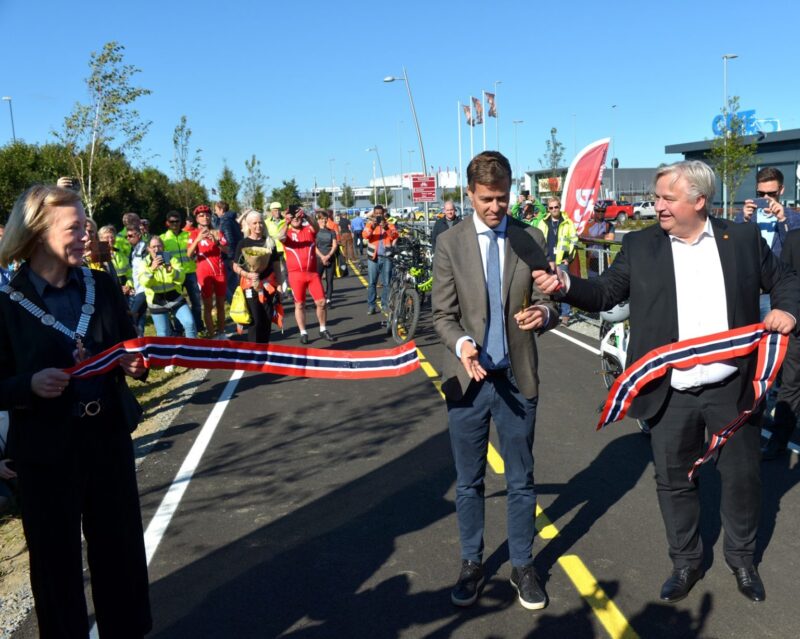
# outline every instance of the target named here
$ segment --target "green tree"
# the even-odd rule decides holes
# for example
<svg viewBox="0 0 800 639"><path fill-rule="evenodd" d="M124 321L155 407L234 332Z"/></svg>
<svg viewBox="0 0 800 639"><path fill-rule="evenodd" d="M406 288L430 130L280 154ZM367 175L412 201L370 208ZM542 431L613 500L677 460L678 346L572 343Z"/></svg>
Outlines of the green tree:
<svg viewBox="0 0 800 639"><path fill-rule="evenodd" d="M356 198L355 198L353 190L351 186L345 184L342 188L340 197L340 201L341 205L345 208L351 208L354 206Z"/></svg>
<svg viewBox="0 0 800 639"><path fill-rule="evenodd" d="M723 133L712 140L711 149L707 155L707 159L721 181L723 185L727 187L728 199L728 210L723 212L723 217L731 218L731 206L736 198L736 194L744 179L753 166L757 149L757 142L745 143L745 136L744 122L737 114L739 110L739 96L730 96L727 107L722 109L723 121Z"/></svg>
<svg viewBox="0 0 800 639"><path fill-rule="evenodd" d="M562 164L564 155L565 147L557 138L557 130L554 126L550 131L550 137L546 142L546 148L545 153L539 161L542 168L549 169L550 173L549 177L554 178L559 177L559 173L558 169L562 168Z"/></svg>
<svg viewBox="0 0 800 639"><path fill-rule="evenodd" d="M173 138L174 154L171 163L175 176L175 181L173 189L179 199L180 207L184 209L187 217L191 212L196 192L196 185L202 181L202 168L201 149L196 149L192 152L190 145L192 130L188 127L186 115L182 115L180 122L174 129Z"/></svg>
<svg viewBox="0 0 800 639"><path fill-rule="evenodd" d="M222 172L218 181L218 187L217 189L220 199L228 203L231 210L239 210L237 199L240 188L240 184L236 179L231 169L230 169L225 162Z"/></svg>
<svg viewBox="0 0 800 639"><path fill-rule="evenodd" d="M444 202L450 200L457 204L460 203L461 197L461 186L457 186L450 190L442 189L441 201Z"/></svg>
<svg viewBox="0 0 800 639"><path fill-rule="evenodd" d="M55 183L58 177L69 174L70 165L69 151L61 144L48 144L41 146L18 141L0 148L0 219L6 220L15 201L30 186L37 183Z"/></svg>
<svg viewBox="0 0 800 639"><path fill-rule="evenodd" d="M318 193L317 200L317 205L322 209L330 209L332 202L332 197L330 193L323 189Z"/></svg>
<svg viewBox="0 0 800 639"><path fill-rule="evenodd" d="M86 79L89 95L88 103L76 103L72 111L65 119L61 131L53 133L70 151L72 174L80 179L84 203L88 214L92 217L115 186L112 177L101 170L104 156L112 151L121 151L137 154L141 143L149 128L150 122L143 121L133 105L139 98L151 94L150 90L132 85L133 77L141 71L134 66L124 63L124 46L114 41L105 44L100 52L91 52L89 62L90 76Z"/></svg>
<svg viewBox="0 0 800 639"><path fill-rule="evenodd" d="M288 181L283 180L281 186L273 189L271 193L271 201L279 201L285 209L289 204L302 205L302 200L300 196L299 188L294 178Z"/></svg>
<svg viewBox="0 0 800 639"><path fill-rule="evenodd" d="M369 194L369 199L370 203L374 205L379 204L386 206L392 205L393 199L393 194L387 189L385 190L381 189L377 189Z"/></svg>
<svg viewBox="0 0 800 639"><path fill-rule="evenodd" d="M247 172L243 183L244 191L244 206L256 209L260 211L264 209L265 194L264 193L264 177L261 171L261 164L254 153L250 160L245 160L245 167Z"/></svg>

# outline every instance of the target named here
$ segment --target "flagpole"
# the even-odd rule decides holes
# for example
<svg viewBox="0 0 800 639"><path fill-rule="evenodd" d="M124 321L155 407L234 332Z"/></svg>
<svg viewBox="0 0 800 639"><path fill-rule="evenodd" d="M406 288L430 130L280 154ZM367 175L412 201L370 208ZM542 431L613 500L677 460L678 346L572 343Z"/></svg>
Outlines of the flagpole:
<svg viewBox="0 0 800 639"><path fill-rule="evenodd" d="M496 150L500 153L499 136L499 111L497 107L497 87L502 81L494 81L494 106L495 110L496 132Z"/></svg>
<svg viewBox="0 0 800 639"><path fill-rule="evenodd" d="M463 176L462 149L462 138L461 127L462 107L459 100L457 103L457 117L458 139L458 153L459 165L458 182L460 189L461 216L464 216L464 199Z"/></svg>
<svg viewBox="0 0 800 639"><path fill-rule="evenodd" d="M474 119L471 119L470 126L470 161L474 156ZM472 105L470 102L470 109L473 109Z"/></svg>
<svg viewBox="0 0 800 639"><path fill-rule="evenodd" d="M486 151L486 122L487 116L484 108L482 133L483 137L483 151ZM481 106L483 107L486 101L485 98L485 90L482 90L482 101Z"/></svg>

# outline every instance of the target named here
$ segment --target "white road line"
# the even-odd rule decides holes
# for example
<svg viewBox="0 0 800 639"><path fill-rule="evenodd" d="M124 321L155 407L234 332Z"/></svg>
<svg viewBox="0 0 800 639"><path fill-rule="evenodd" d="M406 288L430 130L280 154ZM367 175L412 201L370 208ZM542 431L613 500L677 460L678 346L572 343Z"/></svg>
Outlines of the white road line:
<svg viewBox="0 0 800 639"><path fill-rule="evenodd" d="M232 396L244 371L236 370L232 375L221 395L205 422L198 436L163 499L156 513L144 533L147 564L149 565L190 482Z"/></svg>
<svg viewBox="0 0 800 639"><path fill-rule="evenodd" d="M193 445L159 506L157 511L144 533L146 556L146 560L149 565L189 484L230 400L235 392L239 380L245 372L241 370L235 370L219 398L211 411ZM96 622L90 630L90 639L99 639Z"/></svg>
<svg viewBox="0 0 800 639"><path fill-rule="evenodd" d="M551 334L558 335L558 336L579 346L591 352L596 355L601 356L601 351L573 337L554 329L548 332Z"/></svg>

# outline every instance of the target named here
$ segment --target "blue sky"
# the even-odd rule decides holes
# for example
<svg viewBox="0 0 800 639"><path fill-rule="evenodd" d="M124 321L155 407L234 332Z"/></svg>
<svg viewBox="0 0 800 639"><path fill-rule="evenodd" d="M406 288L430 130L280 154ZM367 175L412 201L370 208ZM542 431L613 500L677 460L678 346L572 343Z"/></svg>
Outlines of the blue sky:
<svg viewBox="0 0 800 639"><path fill-rule="evenodd" d="M330 183L332 167L337 181L364 184L372 175L373 155L365 149L378 145L386 174L419 165L419 150L403 83L384 84L381 78L408 70L429 166L458 166L457 104L499 82L500 148L514 164L514 120L525 120L518 128L519 166L537 169L551 128L555 126L571 160L574 149L612 133L620 167L643 167L681 158L664 154L664 145L711 138L711 122L723 102L723 53L739 54L728 65L728 94L740 96L742 108L755 109L757 118L778 117L784 129L800 128L800 90L795 78L796 43L789 33L800 21L800 3L785 1L762 6L749 2L630 2L417 2L230 2L145 0L135 3L0 0L1 42L0 94L12 97L17 137L29 142L46 142L76 101L85 100L89 53L112 39L126 45L126 60L142 69L137 83L154 91L137 105L143 116L154 123L143 147L152 164L170 174L173 129L184 113L194 133L192 143L203 149L205 184L215 185L225 160L241 178L245 159L256 153L271 187L294 176L303 188ZM11 130L6 103L0 103L0 144L10 139ZM494 146L494 120L488 120L487 142ZM465 167L469 151L468 129L463 126ZM475 151L482 150L482 134L475 128Z"/></svg>

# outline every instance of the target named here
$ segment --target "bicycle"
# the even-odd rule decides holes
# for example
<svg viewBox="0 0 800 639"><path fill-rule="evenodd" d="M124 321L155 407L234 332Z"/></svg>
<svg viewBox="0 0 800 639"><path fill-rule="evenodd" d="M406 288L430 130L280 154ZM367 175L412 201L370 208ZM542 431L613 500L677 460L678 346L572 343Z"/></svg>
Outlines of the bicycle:
<svg viewBox="0 0 800 639"><path fill-rule="evenodd" d="M629 341L629 310L628 303L624 302L610 310L600 313L601 320L600 333L601 371L606 389L609 391L614 382L624 371ZM650 429L645 419L637 419L638 426L642 433L649 435Z"/></svg>
<svg viewBox="0 0 800 639"><path fill-rule="evenodd" d="M416 331L419 319L421 303L414 276L410 274L411 264L407 256L402 253L397 253L392 259L393 265L388 302L386 330L390 332L395 342L403 345L412 339Z"/></svg>

